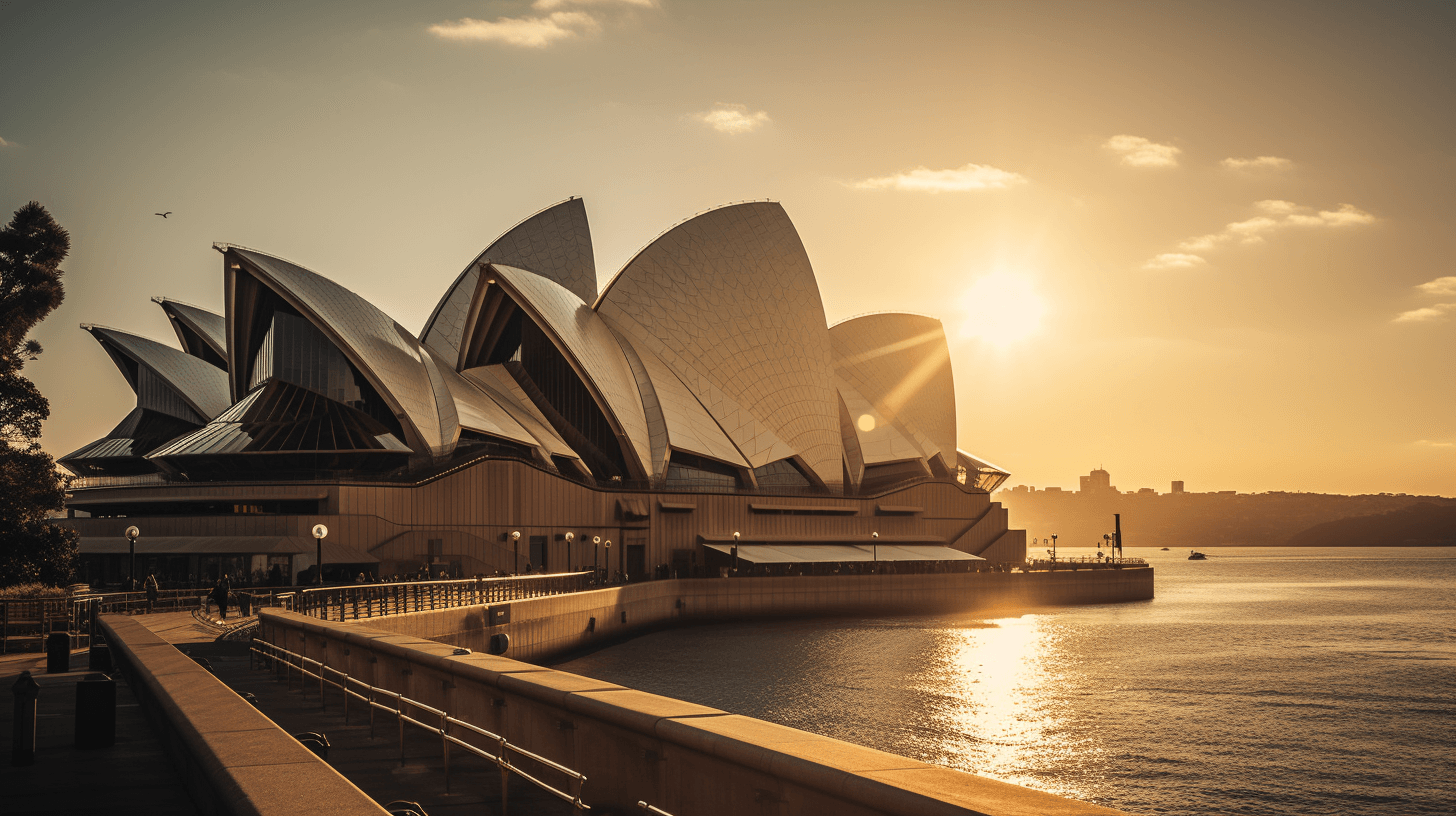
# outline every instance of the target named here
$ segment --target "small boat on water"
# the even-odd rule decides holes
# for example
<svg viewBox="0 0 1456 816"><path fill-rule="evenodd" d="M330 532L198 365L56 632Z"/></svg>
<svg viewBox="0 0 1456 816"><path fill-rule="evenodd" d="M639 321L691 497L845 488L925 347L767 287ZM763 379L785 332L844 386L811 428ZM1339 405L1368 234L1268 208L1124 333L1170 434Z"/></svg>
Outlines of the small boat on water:
<svg viewBox="0 0 1456 816"><path fill-rule="evenodd" d="M1206 554L1199 552L1195 550L1190 550L1190 554L1187 560L1207 560Z"/></svg>
<svg viewBox="0 0 1456 816"><path fill-rule="evenodd" d="M1169 548L1165 547L1161 548L1161 551L1169 551Z"/></svg>

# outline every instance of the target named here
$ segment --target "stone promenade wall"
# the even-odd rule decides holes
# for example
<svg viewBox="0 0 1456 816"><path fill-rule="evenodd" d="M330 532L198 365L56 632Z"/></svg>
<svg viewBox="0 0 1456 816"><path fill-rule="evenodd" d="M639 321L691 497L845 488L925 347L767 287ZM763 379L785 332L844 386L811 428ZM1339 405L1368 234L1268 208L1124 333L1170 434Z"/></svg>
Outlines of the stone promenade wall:
<svg viewBox="0 0 1456 816"><path fill-rule="evenodd" d="M453 646L378 628L381 619L355 623L327 622L289 612L262 611L259 637L321 662L362 681L435 707L586 775L583 800L599 812L632 813L639 799L678 816L807 816L827 813L841 816L1115 816L1116 811L924 763L738 715L489 654L455 655ZM604 591L631 614L662 608L672 613L677 598L667 581ZM750 605L752 578L717 596L721 614L742 614Z"/></svg>
<svg viewBox="0 0 1456 816"><path fill-rule="evenodd" d="M106 615L99 620L116 667L127 675L128 683L160 737L169 758L177 768L200 812L209 816L280 816L305 813L315 816L351 816L355 814L387 814L383 808L202 667L134 618ZM78 769L77 784L86 784L84 769ZM118 800L118 806L130 806L135 803Z"/></svg>
<svg viewBox="0 0 1456 816"><path fill-rule="evenodd" d="M815 615L872 615L1023 610L1035 607L1148 600L1153 597L1153 568L1009 573L824 576L660 580L567 595L544 597L491 606L462 607L371 619L371 627L486 652L492 635L507 634L511 643L505 654L520 660L539 663L668 625L756 617L789 617Z"/></svg>

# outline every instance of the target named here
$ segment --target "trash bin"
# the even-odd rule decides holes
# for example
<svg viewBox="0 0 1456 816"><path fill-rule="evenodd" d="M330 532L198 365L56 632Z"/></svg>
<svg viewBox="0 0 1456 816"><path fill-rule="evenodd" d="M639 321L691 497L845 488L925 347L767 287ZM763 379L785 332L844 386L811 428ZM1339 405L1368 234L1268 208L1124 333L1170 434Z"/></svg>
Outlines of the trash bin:
<svg viewBox="0 0 1456 816"><path fill-rule="evenodd" d="M64 632L51 632L46 639L47 665L47 673L64 673L70 671L70 635Z"/></svg>
<svg viewBox="0 0 1456 816"><path fill-rule="evenodd" d="M104 674L89 674L76 684L75 735L75 747L79 749L105 748L114 745L116 726L116 681Z"/></svg>

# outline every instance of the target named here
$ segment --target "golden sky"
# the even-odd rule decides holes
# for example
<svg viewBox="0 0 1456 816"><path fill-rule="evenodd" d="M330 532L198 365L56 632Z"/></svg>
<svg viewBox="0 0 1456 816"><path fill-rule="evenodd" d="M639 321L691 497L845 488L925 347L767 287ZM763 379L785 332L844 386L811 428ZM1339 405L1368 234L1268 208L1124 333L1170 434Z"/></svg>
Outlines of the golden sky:
<svg viewBox="0 0 1456 816"><path fill-rule="evenodd" d="M769 198L783 202L809 249L831 323L866 311L907 310L941 317L952 338L962 447L1013 472L1011 483L1076 487L1076 477L1101 464L1124 490L1185 480L1189 490L1456 493L1456 15L1451 3L901 3L630 0L249 4L0 2L0 209L39 199L73 235L65 304L36 333L48 351L26 370L53 402L44 444L58 456L106 433L134 403L109 358L75 324L89 321L172 341L155 294L222 311L221 260L209 244L227 240L289 258L344 284L417 331L448 284L480 249L525 215L574 194L586 198L602 284L639 248L681 218L728 201Z"/></svg>

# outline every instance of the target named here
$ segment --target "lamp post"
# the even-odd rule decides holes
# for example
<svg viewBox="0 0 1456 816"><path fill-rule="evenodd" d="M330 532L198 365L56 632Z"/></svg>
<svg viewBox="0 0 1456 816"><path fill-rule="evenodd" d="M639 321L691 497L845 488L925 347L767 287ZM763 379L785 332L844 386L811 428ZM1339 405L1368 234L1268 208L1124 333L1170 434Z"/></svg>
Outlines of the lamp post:
<svg viewBox="0 0 1456 816"><path fill-rule="evenodd" d="M518 531L512 531L510 537L513 543L513 555L512 574L519 572L519 541L522 534Z"/></svg>
<svg viewBox="0 0 1456 816"><path fill-rule="evenodd" d="M1052 556L1054 562L1056 559L1056 546L1058 535L1054 533L1051 538L1052 540Z"/></svg>
<svg viewBox="0 0 1456 816"><path fill-rule="evenodd" d="M592 536L594 563L594 578L598 577L597 574L600 570L600 544L602 540L600 536Z"/></svg>
<svg viewBox="0 0 1456 816"><path fill-rule="evenodd" d="M879 533L876 531L871 532L872 542L872 558L876 566L876 572L877 570L877 541L879 537Z"/></svg>
<svg viewBox="0 0 1456 816"><path fill-rule="evenodd" d="M323 582L322 577L322 564L321 541L328 535L328 530L326 526L322 524L316 524L312 529L312 533L316 540L316 562L315 566L316 574L316 578L315 583L321 586Z"/></svg>
<svg viewBox="0 0 1456 816"><path fill-rule="evenodd" d="M574 539L574 534L571 532L566 532L563 537L566 543L567 561L568 567L574 570L572 555L571 544Z"/></svg>
<svg viewBox="0 0 1456 816"><path fill-rule="evenodd" d="M124 533L129 543L129 567L128 590L134 590L136 586L135 581L135 542L139 535L139 529L135 526L129 526Z"/></svg>
<svg viewBox="0 0 1456 816"><path fill-rule="evenodd" d="M611 565L610 550L612 544L611 539L606 539L604 542L606 552L605 555L605 561L607 565L606 569L609 574Z"/></svg>
<svg viewBox="0 0 1456 816"><path fill-rule="evenodd" d="M741 535L737 530L733 534L734 544L732 549L733 563L733 571L735 575L739 572L739 552L738 548Z"/></svg>

